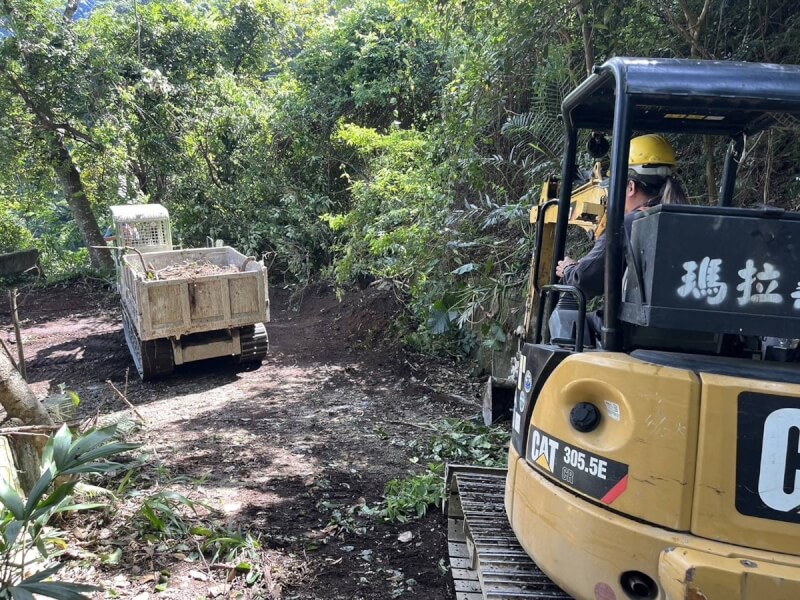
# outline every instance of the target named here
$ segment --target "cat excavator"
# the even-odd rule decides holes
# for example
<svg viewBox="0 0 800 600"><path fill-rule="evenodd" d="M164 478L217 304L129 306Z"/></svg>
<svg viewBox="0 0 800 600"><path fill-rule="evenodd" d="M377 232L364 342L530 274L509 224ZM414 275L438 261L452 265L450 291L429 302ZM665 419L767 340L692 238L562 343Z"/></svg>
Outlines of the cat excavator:
<svg viewBox="0 0 800 600"><path fill-rule="evenodd" d="M773 127L796 127L800 118L800 66L690 60L617 57L597 67L562 103L565 146L557 200L544 192L535 211L537 238L531 269L530 322L517 351L512 400L508 409L512 421L507 470L448 465L446 474L449 551L457 599L701 600L791 600L800 596L800 214L777 206L773 197L752 208L736 206L737 175L749 149L767 139ZM651 132L686 143L694 135L728 146L715 203L661 204L637 212L628 235L623 225L630 138ZM605 219L606 251L602 318L590 319L582 290L557 282L556 265L565 255L567 229L575 209L573 182L580 138L597 134L611 136ZM791 190L784 190L781 205L791 204ZM554 224L550 240L544 232L547 218Z"/></svg>

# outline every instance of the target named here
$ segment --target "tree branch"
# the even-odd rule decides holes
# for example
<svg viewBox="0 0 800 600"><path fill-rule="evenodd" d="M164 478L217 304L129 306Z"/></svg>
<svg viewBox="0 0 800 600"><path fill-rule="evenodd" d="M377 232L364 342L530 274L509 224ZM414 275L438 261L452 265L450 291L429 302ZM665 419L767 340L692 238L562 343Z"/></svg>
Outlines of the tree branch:
<svg viewBox="0 0 800 600"><path fill-rule="evenodd" d="M64 18L67 22L72 21L77 10L79 5L79 0L68 0L64 13Z"/></svg>
<svg viewBox="0 0 800 600"><path fill-rule="evenodd" d="M37 119L40 125L47 130L63 135L67 134L77 141L80 141L96 149L101 149L102 146L93 141L88 135L80 131L68 123L56 123L54 118L48 111L37 104L25 89L9 71L3 69L3 73L13 89Z"/></svg>
<svg viewBox="0 0 800 600"><path fill-rule="evenodd" d="M591 75L594 64L594 54L592 42L592 36L593 32L592 28L589 24L585 11L584 0L578 0L575 4L575 8L578 16L581 22L581 26L583 41L584 57L587 75Z"/></svg>
<svg viewBox="0 0 800 600"><path fill-rule="evenodd" d="M678 0L688 24L693 49L700 54L709 57L710 53L703 47L699 43L701 34L710 9L711 0L704 0L704 4L699 17L694 17L686 1L687 0Z"/></svg>
<svg viewBox="0 0 800 600"><path fill-rule="evenodd" d="M691 46L691 54L695 57L712 58L711 53L699 43L699 34L695 37L694 23L696 23L684 0L680 0L680 4L684 10L684 15L687 20L688 30L677 23L677 20L669 8L665 6L661 9L662 14L675 31L681 35Z"/></svg>
<svg viewBox="0 0 800 600"><path fill-rule="evenodd" d="M689 32L693 37L695 33L695 29L696 21L686 1L687 0L679 0L679 4L686 20L689 30Z"/></svg>
<svg viewBox="0 0 800 600"><path fill-rule="evenodd" d="M702 29L704 25L710 11L711 0L705 0L704 5L698 18L697 17L696 25L698 32Z"/></svg>
<svg viewBox="0 0 800 600"><path fill-rule="evenodd" d="M219 179L216 173L216 168L211 159L208 146L204 144L202 140L199 140L198 143L202 154L207 166L209 173L209 175L214 185L220 189L225 189L222 183Z"/></svg>
<svg viewBox="0 0 800 600"><path fill-rule="evenodd" d="M106 382L117 395L132 411L139 419L142 424L146 424L146 419L139 412L130 402L127 398L125 394L118 389L110 380L106 380ZM127 389L127 379L126 381L126 391Z"/></svg>
<svg viewBox="0 0 800 600"><path fill-rule="evenodd" d="M57 424L53 425L39 425L27 426L5 427L0 427L0 436L15 435L27 435L48 436L56 431L60 428L61 424Z"/></svg>

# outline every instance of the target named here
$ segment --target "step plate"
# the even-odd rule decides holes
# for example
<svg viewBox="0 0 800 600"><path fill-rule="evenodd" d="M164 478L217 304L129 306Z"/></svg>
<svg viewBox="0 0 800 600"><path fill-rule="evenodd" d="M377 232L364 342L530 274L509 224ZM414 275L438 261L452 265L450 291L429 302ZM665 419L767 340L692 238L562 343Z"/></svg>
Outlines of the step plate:
<svg viewBox="0 0 800 600"><path fill-rule="evenodd" d="M547 600L567 600L571 598L545 575L528 556L518 542L509 524L504 505L505 475L466 470L453 473L449 486L450 494L448 501L448 547L457 600L513 600L524 599Z"/></svg>

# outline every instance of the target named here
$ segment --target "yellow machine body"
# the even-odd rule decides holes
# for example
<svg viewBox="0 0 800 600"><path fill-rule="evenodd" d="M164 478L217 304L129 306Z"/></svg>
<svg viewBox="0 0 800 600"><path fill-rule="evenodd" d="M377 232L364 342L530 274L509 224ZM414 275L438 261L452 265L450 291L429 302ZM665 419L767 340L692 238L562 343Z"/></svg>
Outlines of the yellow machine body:
<svg viewBox="0 0 800 600"><path fill-rule="evenodd" d="M567 356L542 384L526 429L515 414L514 428L524 438L524 455L511 444L505 503L511 526L524 549L559 586L579 599L622 599L633 597L621 582L627 573L642 573L656 582L658 591L650 598L748 600L800 598L800 523L752 515L762 509L742 506L758 494L780 510L787 509L800 491L792 486L800 480L800 464L794 469L800 433L800 409L785 408L783 423L764 423L779 405L789 407L800 395L800 384L778 383L661 365L623 353L587 352ZM586 402L601 407L600 426L581 434L569 421L575 406ZM523 393L525 365L522 361L518 394ZM761 428L768 433L763 439L757 433Z"/></svg>
<svg viewBox="0 0 800 600"><path fill-rule="evenodd" d="M616 57L601 65L561 103L565 143L560 181L548 180L530 216L536 230L524 327L507 386L513 391L510 411L484 400L484 417L512 413L512 427L507 476L448 468L448 538L455 558L466 572L461 590L470 593L472 576L484 598L619 600L800 600L800 283L800 213L771 205L758 208L735 207L738 170L747 149L747 138L778 123L782 114L800 115L800 66ZM706 136L728 144L715 202L685 202L670 162L638 165L631 161L633 137L645 134ZM569 275L558 281L558 263L566 258L569 225L607 236L589 260L597 260L602 249L602 313L589 310L597 288ZM590 133L588 152L598 160L589 179L577 185L578 141ZM644 200L639 194L658 183L660 193ZM604 149L611 149L606 168L601 164Z"/></svg>
<svg viewBox="0 0 800 600"><path fill-rule="evenodd" d="M597 161L588 180L573 190L571 197L569 224L578 226L589 232L599 235L603 232L597 229L606 212L607 190L600 185L608 179L603 176L601 163ZM546 202L557 197L558 193L558 185L552 178L548 178L543 185L538 204L532 207L530 213L530 223L536 223L541 206ZM555 224L557 220L557 211L555 205L545 212L545 224Z"/></svg>

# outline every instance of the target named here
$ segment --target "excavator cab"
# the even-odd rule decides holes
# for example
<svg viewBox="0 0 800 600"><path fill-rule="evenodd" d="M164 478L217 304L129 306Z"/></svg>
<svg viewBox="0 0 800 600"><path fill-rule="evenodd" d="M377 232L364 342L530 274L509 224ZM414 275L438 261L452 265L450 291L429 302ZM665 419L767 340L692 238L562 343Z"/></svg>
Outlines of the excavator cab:
<svg viewBox="0 0 800 600"><path fill-rule="evenodd" d="M485 598L677 599L800 599L800 214L765 204L756 208L733 207L737 172L749 139L777 124L800 117L800 67L697 60L614 58L601 65L561 105L566 139L561 181L574 170L580 130L607 132L612 139L608 193L603 317L593 344L585 341L586 299L578 288L557 284L556 263L564 256L572 190L565 184L560 191L552 251L534 258L534 270L548 271L547 284L536 281L535 325L519 352L507 473L468 474L452 485L462 487L463 527ZM698 135L728 144L716 205L659 205L639 212L627 236L623 224L630 138L643 133ZM547 328L565 295L574 299L567 335L554 336ZM501 519L497 489L491 505L489 478L504 482ZM506 517L514 536L500 535ZM536 567L524 566L528 556Z"/></svg>

